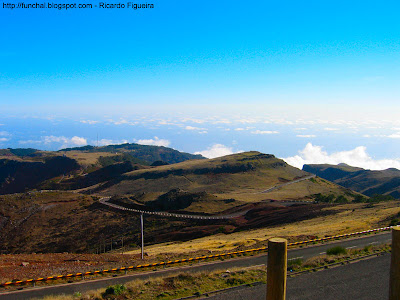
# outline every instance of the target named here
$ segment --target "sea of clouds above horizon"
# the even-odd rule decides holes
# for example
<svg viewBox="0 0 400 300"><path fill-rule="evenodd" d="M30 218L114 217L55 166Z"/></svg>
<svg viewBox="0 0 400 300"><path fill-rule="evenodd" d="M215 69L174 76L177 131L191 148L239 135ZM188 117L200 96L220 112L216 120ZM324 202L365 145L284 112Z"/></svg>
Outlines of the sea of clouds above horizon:
<svg viewBox="0 0 400 300"><path fill-rule="evenodd" d="M180 151L199 154L212 158L244 151L258 151L275 155L295 167L302 168L303 164L324 163L332 164L345 163L349 165L375 170L391 168L400 168L400 160L397 150L400 145L400 123L395 120L355 120L316 118L286 118L279 115L262 115L258 116L239 114L198 116L185 114L168 115L156 114L125 116L76 117L38 116L4 116L0 118L0 148L34 148L44 150L58 150L68 147L78 147L88 145L102 145L130 143L170 147Z"/></svg>

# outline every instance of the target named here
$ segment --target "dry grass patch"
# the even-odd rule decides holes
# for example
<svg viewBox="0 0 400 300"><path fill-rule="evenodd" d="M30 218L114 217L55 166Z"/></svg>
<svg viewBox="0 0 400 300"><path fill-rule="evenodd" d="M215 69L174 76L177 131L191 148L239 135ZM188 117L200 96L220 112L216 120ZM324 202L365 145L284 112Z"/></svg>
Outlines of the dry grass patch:
<svg viewBox="0 0 400 300"><path fill-rule="evenodd" d="M98 162L99 157L103 156L101 157L115 156L115 153L103 152L92 152L72 151L64 151L59 154L63 154L69 158L74 159L81 165L84 166L88 166L97 164Z"/></svg>
<svg viewBox="0 0 400 300"><path fill-rule="evenodd" d="M136 280L123 285L115 285L107 288L85 293L81 295L77 293L75 296L52 296L44 298L46 300L54 300L58 299L62 300L83 299L133 299L142 300L165 299L173 299L195 295L201 295L208 292L240 285L266 281L266 272L265 267L241 269L236 268L229 270L221 270L210 272L188 273L183 272L172 276L158 278L147 280Z"/></svg>
<svg viewBox="0 0 400 300"><path fill-rule="evenodd" d="M346 261L350 259L353 259L380 252L388 252L391 250L391 246L388 244L383 245L373 246L372 245L366 246L362 248L349 249L345 249L344 253L339 254L335 255L322 255L315 257L310 258L303 262L302 260L288 260L288 272L295 272L314 269L335 263ZM329 248L327 253L336 251L328 251L330 250L334 250L334 248Z"/></svg>
<svg viewBox="0 0 400 300"><path fill-rule="evenodd" d="M248 246L255 245L257 241L266 241L272 237L285 237L295 241L300 236L315 236L322 237L354 232L386 226L385 222L400 213L400 203L397 201L390 201L374 204L371 208L366 204L350 204L331 206L323 210L332 210L338 213L332 215L324 216L289 224L228 234L218 234L211 237L204 237L185 242L175 243L168 243L158 244L146 247L146 252L150 255L156 255L162 253L184 253L197 250L206 249L210 251L232 250L237 247L238 243L243 243ZM128 253L139 253L139 250L135 250Z"/></svg>

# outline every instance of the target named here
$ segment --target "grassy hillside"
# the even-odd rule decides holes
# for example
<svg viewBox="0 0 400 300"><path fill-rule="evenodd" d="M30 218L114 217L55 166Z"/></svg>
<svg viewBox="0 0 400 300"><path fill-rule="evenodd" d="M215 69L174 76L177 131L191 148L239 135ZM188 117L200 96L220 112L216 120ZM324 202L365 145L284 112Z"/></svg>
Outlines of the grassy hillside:
<svg viewBox="0 0 400 300"><path fill-rule="evenodd" d="M190 159L203 159L202 155L194 155L180 152L171 148L133 144L123 144L100 147L87 146L78 148L71 148L60 151L41 151L29 148L25 149L0 149L0 194L23 192L32 189L77 189L84 188L116 178L122 174L131 171L148 167L152 163L164 165L171 163L181 162Z"/></svg>
<svg viewBox="0 0 400 300"><path fill-rule="evenodd" d="M143 201L150 201L174 189L180 189L187 192L194 193L206 192L224 199L233 199L243 202L257 202L265 200L306 200L313 199L317 193L326 194L331 193L335 195L350 195L350 201L353 193L349 190L324 180L316 179L306 180L277 189L270 193L261 193L266 189L292 181L310 174L289 165L272 155L253 151L205 160L193 160L171 165L161 166L149 169L136 170L122 175L116 180L111 181L91 191L111 196L118 195L136 196L140 194Z"/></svg>
<svg viewBox="0 0 400 300"><path fill-rule="evenodd" d="M396 198L400 198L400 170L392 168L379 171L374 171L340 165L304 165L303 170L317 175L321 177L334 182L342 186L369 196L376 194L390 195Z"/></svg>

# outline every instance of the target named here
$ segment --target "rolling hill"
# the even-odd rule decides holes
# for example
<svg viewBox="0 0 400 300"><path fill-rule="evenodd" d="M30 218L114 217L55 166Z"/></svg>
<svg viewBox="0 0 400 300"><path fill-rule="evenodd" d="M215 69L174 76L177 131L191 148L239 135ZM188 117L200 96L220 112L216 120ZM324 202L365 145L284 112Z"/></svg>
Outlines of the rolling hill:
<svg viewBox="0 0 400 300"><path fill-rule="evenodd" d="M282 160L277 158L273 155L252 151L206 160L192 160L175 164L137 170L125 173L118 177L86 191L109 196L123 196L130 197L143 203L156 200L160 196L176 188L189 193L200 193L205 192L223 199L234 199L240 202L257 202L265 200L307 200L314 199L316 194L323 194L346 195L351 198L353 194L350 190L317 178L308 179L274 190L267 194L262 192L266 189L299 179L310 175L310 174L289 165Z"/></svg>
<svg viewBox="0 0 400 300"><path fill-rule="evenodd" d="M109 156L97 156L100 152L77 152L81 155L86 155L84 161L65 156L58 156L51 153L39 159L60 159L73 163L78 169L67 174L52 178L35 185L40 190L0 196L0 246L5 253L52 252L82 252L93 251L107 240L124 238L125 242L135 247L139 239L138 214L118 211L112 209L98 202L101 196L112 196L110 201L138 209L208 215L213 214L237 214L235 219L209 221L150 216L146 216L146 244L170 241L182 241L223 232L228 233L290 223L340 212L340 210L326 211L333 205L328 203L294 205L278 202L282 200L314 200L317 195L332 195L346 197L350 202L357 194L345 188L317 177L310 178L308 173L293 167L272 155L253 151L211 159L188 160L180 163L170 164L143 165L124 159L123 153ZM17 160L7 160L8 162L27 164L44 164L24 157L22 162Z"/></svg>
<svg viewBox="0 0 400 300"><path fill-rule="evenodd" d="M0 149L0 194L23 192L33 189L61 189L66 190L83 188L115 178L124 173L135 170L150 167L150 164L161 165L167 165L191 159L205 159L200 155L194 155L178 151L170 148L135 144L124 144L120 145L112 145L101 147L86 146L82 147L65 149L58 151L42 151L34 149Z"/></svg>

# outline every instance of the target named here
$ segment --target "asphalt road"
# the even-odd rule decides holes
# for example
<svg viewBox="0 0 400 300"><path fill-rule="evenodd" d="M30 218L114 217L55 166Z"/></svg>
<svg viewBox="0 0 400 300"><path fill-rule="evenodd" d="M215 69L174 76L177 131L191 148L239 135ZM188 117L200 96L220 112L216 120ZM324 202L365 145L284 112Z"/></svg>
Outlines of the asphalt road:
<svg viewBox="0 0 400 300"><path fill-rule="evenodd" d="M137 213L145 214L162 216L166 217L185 218L194 219L209 220L230 219L238 217L247 213L249 211L247 210L243 211L235 213L235 214L216 216L207 216L195 215L181 214L165 212L147 211L140 210L129 208L124 207L116 204L107 202L110 198L111 197L104 197L99 200L100 203L114 208L120 210L125 211L129 211Z"/></svg>
<svg viewBox="0 0 400 300"><path fill-rule="evenodd" d="M384 255L369 259L356 262L346 265L313 273L309 273L287 279L287 300L339 300L351 300L355 299L360 300L385 300L388 298L389 288L390 254ZM212 300L223 300L266 299L266 285L262 284L254 287L237 288L227 292L209 296L207 299Z"/></svg>
<svg viewBox="0 0 400 300"><path fill-rule="evenodd" d="M315 177L317 176L313 174L313 175L308 176L295 180L282 184L275 186L272 187L260 192L261 193L268 193L272 191L288 185L296 183L301 181L310 179Z"/></svg>
<svg viewBox="0 0 400 300"><path fill-rule="evenodd" d="M120 210L125 211L129 211L137 213L145 214L156 215L167 217L183 218L196 219L209 220L230 219L238 217L247 213L247 210L243 211L233 214L229 215L213 216L207 216L195 215L181 214L165 212L146 211L124 207L113 203L109 203L108 200L112 197L104 197L99 200L99 202L110 207ZM311 175L279 185L269 188L259 193L267 193L279 188L305 180L316 177L316 175ZM284 202L302 202L311 203L311 201L281 201Z"/></svg>
<svg viewBox="0 0 400 300"><path fill-rule="evenodd" d="M172 268L168 268L158 271L143 272L97 280L92 280L52 286L30 288L26 288L22 290L13 292L0 294L0 300L28 299L36 297L39 298L47 295L66 294L72 294L76 292L83 292L95 289L104 288L110 285L121 284L137 279L144 279L152 277L156 277L174 274L181 271L192 272L220 270L224 270L235 267L245 267L266 264L267 258L267 254L240 258L222 261L213 261L206 263L195 263L190 266ZM316 245L308 247L292 249L288 250L288 259L300 258L305 259L326 253L326 250L334 245L340 245L347 248L360 247L371 244L389 243L391 240L391 236L389 232L376 234L349 240L336 241L326 244Z"/></svg>

